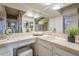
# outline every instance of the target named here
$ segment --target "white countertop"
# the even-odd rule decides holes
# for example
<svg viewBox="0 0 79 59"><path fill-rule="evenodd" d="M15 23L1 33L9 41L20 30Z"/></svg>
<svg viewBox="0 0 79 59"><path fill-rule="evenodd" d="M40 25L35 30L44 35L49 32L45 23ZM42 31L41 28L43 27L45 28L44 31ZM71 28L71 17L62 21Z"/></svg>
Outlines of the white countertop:
<svg viewBox="0 0 79 59"><path fill-rule="evenodd" d="M53 44L54 44L64 47L68 49L68 48L76 54L75 52L77 52L78 56L79 54L79 44L75 43L68 42L67 39L62 38L53 36L47 37L49 36L43 36L39 38L46 41L47 41Z"/></svg>
<svg viewBox="0 0 79 59"><path fill-rule="evenodd" d="M6 38L7 39L0 40L0 45L3 45L16 42L25 40L30 39L34 39L34 36L22 33L20 34L13 34Z"/></svg>
<svg viewBox="0 0 79 59"><path fill-rule="evenodd" d="M61 38L56 36L50 35L36 36L31 35L33 34L26 34L23 33L19 34L14 34L7 38L8 39L0 40L0 45L11 43L23 40L32 39L38 38L49 42L53 44L56 44L61 46L66 47L75 51L78 51L79 53L79 44L68 42L67 39Z"/></svg>

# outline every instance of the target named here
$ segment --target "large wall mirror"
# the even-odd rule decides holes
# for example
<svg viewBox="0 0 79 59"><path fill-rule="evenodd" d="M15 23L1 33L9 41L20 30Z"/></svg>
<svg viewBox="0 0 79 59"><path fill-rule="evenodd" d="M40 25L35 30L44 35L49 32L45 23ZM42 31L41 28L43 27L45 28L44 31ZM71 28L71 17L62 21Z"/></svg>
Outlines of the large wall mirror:
<svg viewBox="0 0 79 59"><path fill-rule="evenodd" d="M35 30L38 31L47 31L48 29L48 19L47 19L43 17L42 18L36 19L35 22Z"/></svg>
<svg viewBox="0 0 79 59"><path fill-rule="evenodd" d="M3 25L5 25L4 20L4 19L0 17L0 34L4 32L4 28L5 26Z"/></svg>

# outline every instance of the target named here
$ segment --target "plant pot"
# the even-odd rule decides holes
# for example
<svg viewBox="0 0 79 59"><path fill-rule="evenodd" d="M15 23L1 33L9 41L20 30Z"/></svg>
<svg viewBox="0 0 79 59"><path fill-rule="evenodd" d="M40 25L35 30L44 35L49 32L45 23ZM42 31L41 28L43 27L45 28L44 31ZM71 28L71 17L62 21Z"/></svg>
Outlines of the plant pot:
<svg viewBox="0 0 79 59"><path fill-rule="evenodd" d="M68 36L68 41L74 43L75 43L75 37L73 36Z"/></svg>

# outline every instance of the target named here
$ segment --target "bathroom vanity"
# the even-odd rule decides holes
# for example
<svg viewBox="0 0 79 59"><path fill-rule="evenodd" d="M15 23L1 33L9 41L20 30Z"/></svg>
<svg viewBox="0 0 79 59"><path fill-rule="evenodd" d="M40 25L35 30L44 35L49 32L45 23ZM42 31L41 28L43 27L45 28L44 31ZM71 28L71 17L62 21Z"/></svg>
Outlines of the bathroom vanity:
<svg viewBox="0 0 79 59"><path fill-rule="evenodd" d="M28 46L31 44L33 44L35 41L33 36L24 36L23 34L23 36L20 34L14 34L12 35L10 36L12 37L7 37L6 39L2 40L0 40L0 56L16 56L17 52L16 50L21 47Z"/></svg>
<svg viewBox="0 0 79 59"><path fill-rule="evenodd" d="M0 40L0 56L15 56L16 52L16 49L20 47L25 46L31 45L32 47L34 56L79 56L79 44L69 42L65 39L61 37L50 35L35 36L34 36L31 34L24 34L20 33L18 34L14 34L7 38L3 40Z"/></svg>

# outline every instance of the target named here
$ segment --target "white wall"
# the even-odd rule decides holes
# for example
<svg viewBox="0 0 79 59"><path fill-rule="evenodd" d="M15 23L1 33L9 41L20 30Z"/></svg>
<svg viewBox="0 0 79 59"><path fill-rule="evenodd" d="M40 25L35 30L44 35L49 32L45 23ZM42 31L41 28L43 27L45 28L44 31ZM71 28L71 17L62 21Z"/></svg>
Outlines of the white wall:
<svg viewBox="0 0 79 59"><path fill-rule="evenodd" d="M50 18L52 19L49 19L48 27L49 31L53 31L53 30L55 27L55 18Z"/></svg>
<svg viewBox="0 0 79 59"><path fill-rule="evenodd" d="M63 33L63 19L62 15L58 15L60 16L57 16L53 18L52 17L49 21L49 30L52 31L53 31L54 28L56 28L56 32L59 33Z"/></svg>

